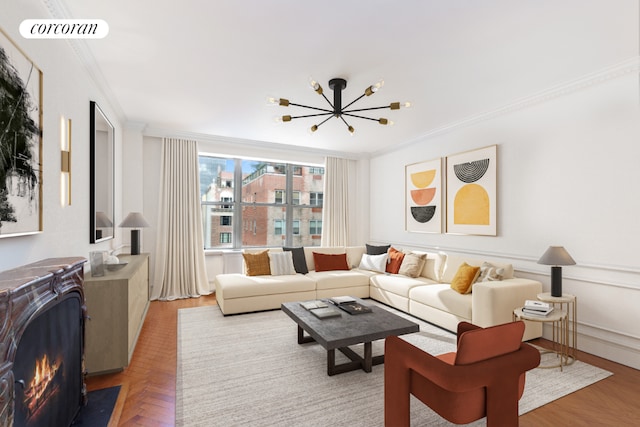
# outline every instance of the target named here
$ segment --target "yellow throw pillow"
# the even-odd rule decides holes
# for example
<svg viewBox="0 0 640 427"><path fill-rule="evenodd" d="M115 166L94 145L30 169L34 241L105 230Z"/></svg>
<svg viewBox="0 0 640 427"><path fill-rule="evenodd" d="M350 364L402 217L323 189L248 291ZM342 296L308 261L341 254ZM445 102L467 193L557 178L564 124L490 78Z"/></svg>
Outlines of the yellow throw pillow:
<svg viewBox="0 0 640 427"><path fill-rule="evenodd" d="M268 250L256 253L243 253L243 257L245 262L247 276L271 275L270 264L270 260L268 254Z"/></svg>
<svg viewBox="0 0 640 427"><path fill-rule="evenodd" d="M452 280L451 284L451 288L457 292L461 294L465 294L470 293L472 289L472 285L480 273L480 267L471 266L464 262L459 268L456 273Z"/></svg>

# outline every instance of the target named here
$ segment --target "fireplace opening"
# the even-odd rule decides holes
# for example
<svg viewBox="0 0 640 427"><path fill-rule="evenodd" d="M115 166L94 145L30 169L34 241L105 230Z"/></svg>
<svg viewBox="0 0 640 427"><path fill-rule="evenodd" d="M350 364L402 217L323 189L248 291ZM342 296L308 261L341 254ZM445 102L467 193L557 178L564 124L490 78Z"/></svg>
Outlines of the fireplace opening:
<svg viewBox="0 0 640 427"><path fill-rule="evenodd" d="M71 293L51 303L28 325L21 338L17 348L14 365L15 382L15 403L14 426L70 426L77 414L83 401L83 371L82 363L83 317L80 293Z"/></svg>

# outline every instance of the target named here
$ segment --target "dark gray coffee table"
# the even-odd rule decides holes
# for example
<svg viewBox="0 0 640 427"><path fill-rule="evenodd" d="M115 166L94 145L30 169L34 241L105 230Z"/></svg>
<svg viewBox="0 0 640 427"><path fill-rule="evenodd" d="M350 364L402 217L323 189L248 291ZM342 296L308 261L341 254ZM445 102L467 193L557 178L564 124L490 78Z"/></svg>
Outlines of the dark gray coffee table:
<svg viewBox="0 0 640 427"><path fill-rule="evenodd" d="M315 341L327 350L327 372L329 376L358 369L371 372L372 366L384 363L384 355L372 356L372 342L390 336L395 336L412 333L419 331L419 325L374 305L370 302L355 298L359 303L372 307L372 313L352 315L335 307L335 309L341 312L341 316L321 319L302 307L299 302L290 302L281 304L282 311L298 324L298 344L306 343ZM337 348L352 361L335 365L335 352ZM348 346L364 343L364 356L359 355Z"/></svg>

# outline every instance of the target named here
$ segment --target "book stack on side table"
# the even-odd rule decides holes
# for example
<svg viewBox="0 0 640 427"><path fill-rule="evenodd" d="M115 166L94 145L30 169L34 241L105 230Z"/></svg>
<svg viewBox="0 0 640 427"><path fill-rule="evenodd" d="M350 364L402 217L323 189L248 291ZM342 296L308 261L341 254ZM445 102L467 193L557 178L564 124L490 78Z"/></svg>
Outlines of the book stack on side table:
<svg viewBox="0 0 640 427"><path fill-rule="evenodd" d="M522 307L522 312L529 315L542 316L546 316L553 311L553 304L536 300L526 300L523 309Z"/></svg>

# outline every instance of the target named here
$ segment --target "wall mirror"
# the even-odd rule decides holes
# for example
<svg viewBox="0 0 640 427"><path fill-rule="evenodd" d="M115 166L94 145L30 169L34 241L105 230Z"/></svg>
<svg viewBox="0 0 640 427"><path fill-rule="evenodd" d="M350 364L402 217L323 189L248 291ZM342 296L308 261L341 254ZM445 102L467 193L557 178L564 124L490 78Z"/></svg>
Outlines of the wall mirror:
<svg viewBox="0 0 640 427"><path fill-rule="evenodd" d="M114 127L95 101L90 101L90 244L114 238L114 167L114 148L115 144L114 137Z"/></svg>

